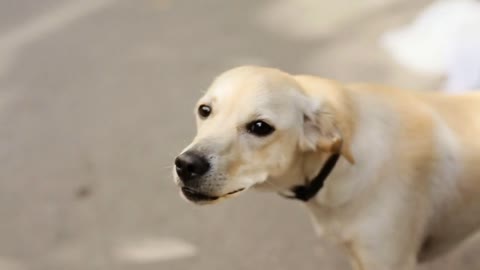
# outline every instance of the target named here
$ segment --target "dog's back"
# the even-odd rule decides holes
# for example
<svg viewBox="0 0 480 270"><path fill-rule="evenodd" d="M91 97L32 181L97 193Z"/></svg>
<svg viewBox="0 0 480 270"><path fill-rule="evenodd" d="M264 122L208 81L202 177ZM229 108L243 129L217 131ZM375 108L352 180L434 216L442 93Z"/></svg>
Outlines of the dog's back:
<svg viewBox="0 0 480 270"><path fill-rule="evenodd" d="M405 156L404 161L410 168L425 174L421 178L428 182L428 194L423 195L430 200L431 215L428 219L424 242L419 259L427 259L446 252L474 233L480 226L480 93L474 92L458 95L452 95L439 92L420 92L363 85L357 89L361 95L370 95L391 109L401 121L403 135L398 135L394 155ZM419 189L422 184L415 183Z"/></svg>
<svg viewBox="0 0 480 270"><path fill-rule="evenodd" d="M461 95L453 95L437 92L421 92L404 90L369 84L353 84L343 85L316 77L296 76L297 80L314 96L326 96L322 92L328 91L343 92L329 96L348 96L352 101L352 111L357 117L356 124L358 129L372 128L377 135L370 138L359 137L357 145L363 148L356 153L365 152L365 145L372 144L371 139L387 140L388 150L371 150L368 159L372 159L373 151L388 152L383 168L387 170L394 170L401 175L410 175L412 191L423 197L418 201L430 206L418 219L419 224L425 222L423 241L419 256L420 260L429 259L450 250L480 227L480 145L480 93L473 92ZM365 132L359 129L358 135ZM377 141L374 145L382 145ZM381 124L371 124L376 122Z"/></svg>
<svg viewBox="0 0 480 270"><path fill-rule="evenodd" d="M431 234L426 247L425 256L445 251L469 236L480 227L480 133L480 93L474 92L468 94L452 95L436 93L417 95L432 108L432 113L437 115L440 120L446 126L453 136L449 139L454 141L456 158L450 157L456 172L452 175L453 179L444 179L447 181L436 183L436 189L443 193L448 194L447 199L442 205L443 209L438 210L439 215L431 221ZM438 156L439 160L446 157Z"/></svg>

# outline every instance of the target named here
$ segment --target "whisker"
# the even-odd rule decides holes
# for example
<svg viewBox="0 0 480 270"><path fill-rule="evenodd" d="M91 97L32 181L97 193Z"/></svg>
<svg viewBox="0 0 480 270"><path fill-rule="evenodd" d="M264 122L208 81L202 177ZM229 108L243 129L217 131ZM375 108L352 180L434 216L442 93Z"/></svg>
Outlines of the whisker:
<svg viewBox="0 0 480 270"><path fill-rule="evenodd" d="M174 165L170 165L168 166L162 167L159 169L164 170L168 170L171 169L169 170L173 169Z"/></svg>

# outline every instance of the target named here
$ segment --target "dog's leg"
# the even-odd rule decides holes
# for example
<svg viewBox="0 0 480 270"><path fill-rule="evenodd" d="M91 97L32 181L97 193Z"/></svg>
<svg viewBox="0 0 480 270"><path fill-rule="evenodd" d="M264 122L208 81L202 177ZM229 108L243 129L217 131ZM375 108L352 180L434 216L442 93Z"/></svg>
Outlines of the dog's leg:
<svg viewBox="0 0 480 270"><path fill-rule="evenodd" d="M352 243L350 242L344 244L345 250L349 256L349 261L351 266L353 270L364 270L366 269L364 264L359 256Z"/></svg>
<svg viewBox="0 0 480 270"><path fill-rule="evenodd" d="M385 250L377 251L376 249L364 250L366 249L359 250L354 244L350 243L345 246L346 247L352 269L357 270L414 270L416 265L416 260L414 254L407 256L403 259L395 258L397 259L390 259L386 257L381 257L385 254Z"/></svg>
<svg viewBox="0 0 480 270"><path fill-rule="evenodd" d="M383 219L376 216L372 219L368 219L357 227L348 238L344 240L343 245L346 249L355 270L414 270L417 263L417 254L421 241L424 227L422 217L423 215L418 215L424 211L418 211L422 207L418 207L415 211L405 211L402 213L392 210L392 213L378 213Z"/></svg>
<svg viewBox="0 0 480 270"><path fill-rule="evenodd" d="M404 205L396 205L400 208L385 208L390 211L377 211L376 215L368 217L355 225L349 237L344 238L343 244L350 258L354 270L414 270L417 263L417 253L422 240L424 228L424 221L425 213L419 202L414 211Z"/></svg>

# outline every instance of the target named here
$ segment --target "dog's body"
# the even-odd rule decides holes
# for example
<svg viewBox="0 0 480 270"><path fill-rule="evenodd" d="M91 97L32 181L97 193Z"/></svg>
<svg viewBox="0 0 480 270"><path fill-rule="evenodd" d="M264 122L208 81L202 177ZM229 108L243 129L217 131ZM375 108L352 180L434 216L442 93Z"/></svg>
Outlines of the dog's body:
<svg viewBox="0 0 480 270"><path fill-rule="evenodd" d="M359 269L411 269L418 257L423 260L447 250L473 232L480 224L480 142L477 138L480 134L480 97L477 93L461 96L450 96L434 93L419 93L381 88L370 85L347 85L340 90L337 85L317 79L300 77L300 82L305 89L311 89L311 96L322 94L314 89L330 89L325 91L344 91L350 102L349 119L341 120L354 122L352 153L356 161L354 166L344 163L332 173L316 201L310 202L309 206L318 225L347 247L357 262Z"/></svg>
<svg viewBox="0 0 480 270"><path fill-rule="evenodd" d="M208 104L212 115L198 121L199 132L194 142L183 152L195 151L208 157L209 168L199 177L194 172L187 178L177 163L177 171L181 177L176 179L188 199L198 202L213 201L251 187L283 192L316 176L330 153L336 151L332 146L337 140L342 142L340 152L342 157L315 198L306 203L312 215L318 232L332 239L346 249L356 270L409 270L414 268L418 261L427 260L445 252L472 234L480 225L480 119L480 94L475 93L459 96L398 90L366 84L345 85L311 76L292 76L277 70L257 67L241 67L222 74L214 83L199 104ZM270 133L253 129L249 123L260 119L275 127ZM250 130L242 132L245 125Z"/></svg>

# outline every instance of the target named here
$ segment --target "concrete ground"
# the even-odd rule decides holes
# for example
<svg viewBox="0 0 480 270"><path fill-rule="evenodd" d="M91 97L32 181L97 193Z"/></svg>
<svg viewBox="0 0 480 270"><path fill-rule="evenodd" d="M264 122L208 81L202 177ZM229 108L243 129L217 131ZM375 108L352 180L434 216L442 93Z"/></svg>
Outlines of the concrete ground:
<svg viewBox="0 0 480 270"><path fill-rule="evenodd" d="M194 135L192 106L214 76L225 69L242 64L258 64L275 66L294 73L309 73L349 81L374 81L421 89L432 89L439 85L440 79L420 77L396 66L378 46L378 38L385 31L408 22L423 7L428 4L428 0L300 1L144 0L140 1L104 0L25 0L0 2L0 270L169 269L235 269L349 269L345 259L335 248L315 238L305 210L300 203L285 200L275 195L251 192L239 198L211 207L195 207L181 200L171 178L172 159ZM480 269L480 259L476 255L480 247L477 242L423 269Z"/></svg>

